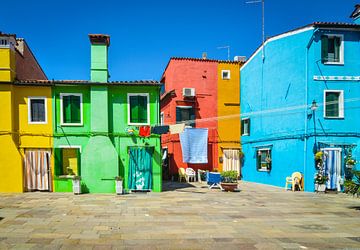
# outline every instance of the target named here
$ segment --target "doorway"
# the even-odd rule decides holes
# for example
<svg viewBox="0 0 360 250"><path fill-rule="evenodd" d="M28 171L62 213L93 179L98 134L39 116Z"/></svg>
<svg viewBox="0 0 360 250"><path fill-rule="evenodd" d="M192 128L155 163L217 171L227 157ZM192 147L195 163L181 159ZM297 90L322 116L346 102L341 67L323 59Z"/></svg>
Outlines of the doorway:
<svg viewBox="0 0 360 250"><path fill-rule="evenodd" d="M29 192L34 191L51 191L51 170L50 172L51 151L43 149L25 149L24 166L24 190Z"/></svg>
<svg viewBox="0 0 360 250"><path fill-rule="evenodd" d="M153 147L129 147L129 162L128 187L130 190L143 191L150 191L152 188L152 157L154 149Z"/></svg>
<svg viewBox="0 0 360 250"><path fill-rule="evenodd" d="M325 158L324 165L325 176L329 177L326 183L326 189L330 190L334 190L341 191L340 181L341 179L342 154L342 149L340 148L324 148L323 150Z"/></svg>
<svg viewBox="0 0 360 250"><path fill-rule="evenodd" d="M223 152L223 171L229 171L231 170L236 171L238 172L238 176L241 176L240 165L240 150L238 149L224 149Z"/></svg>

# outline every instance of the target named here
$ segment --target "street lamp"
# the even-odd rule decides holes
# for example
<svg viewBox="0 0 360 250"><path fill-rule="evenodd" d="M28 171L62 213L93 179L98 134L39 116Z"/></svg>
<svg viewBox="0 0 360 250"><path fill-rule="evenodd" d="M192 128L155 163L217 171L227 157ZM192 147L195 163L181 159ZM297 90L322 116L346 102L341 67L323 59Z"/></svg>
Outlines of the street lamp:
<svg viewBox="0 0 360 250"><path fill-rule="evenodd" d="M314 126L314 141L315 141L313 150L315 155L316 152L317 150L316 132L316 122L315 111L317 110L318 106L315 100L314 101L313 99L312 104L310 108L312 111Z"/></svg>

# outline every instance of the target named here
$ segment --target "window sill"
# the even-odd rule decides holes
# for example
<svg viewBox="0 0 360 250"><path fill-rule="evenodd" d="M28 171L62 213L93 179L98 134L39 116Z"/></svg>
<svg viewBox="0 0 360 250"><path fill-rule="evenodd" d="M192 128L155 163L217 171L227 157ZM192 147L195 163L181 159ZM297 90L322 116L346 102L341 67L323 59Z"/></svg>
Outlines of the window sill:
<svg viewBox="0 0 360 250"><path fill-rule="evenodd" d="M324 65L336 65L343 66L344 64L344 62L323 62Z"/></svg>
<svg viewBox="0 0 360 250"><path fill-rule="evenodd" d="M74 179L75 175L61 175L56 177L59 179Z"/></svg>
<svg viewBox="0 0 360 250"><path fill-rule="evenodd" d="M128 126L150 126L150 123L128 123Z"/></svg>
<svg viewBox="0 0 360 250"><path fill-rule="evenodd" d="M344 117L328 117L324 116L324 119L335 120L344 120Z"/></svg>
<svg viewBox="0 0 360 250"><path fill-rule="evenodd" d="M29 125L40 125L49 124L47 122L28 122Z"/></svg>
<svg viewBox="0 0 360 250"><path fill-rule="evenodd" d="M67 126L71 127L70 126L78 127L83 126L83 123L64 123L66 124L63 123L59 125L62 125L60 126L69 127Z"/></svg>
<svg viewBox="0 0 360 250"><path fill-rule="evenodd" d="M259 172L270 172L270 170L260 169L256 170Z"/></svg>

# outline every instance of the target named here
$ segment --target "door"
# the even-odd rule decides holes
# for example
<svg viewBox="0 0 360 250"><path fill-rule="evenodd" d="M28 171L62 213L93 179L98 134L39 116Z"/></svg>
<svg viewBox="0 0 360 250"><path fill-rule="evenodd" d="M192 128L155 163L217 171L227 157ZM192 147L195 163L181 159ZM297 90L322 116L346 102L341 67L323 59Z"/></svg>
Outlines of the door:
<svg viewBox="0 0 360 250"><path fill-rule="evenodd" d="M130 147L129 152L130 159L129 160L128 188L131 190L152 190L152 156L154 149L153 147Z"/></svg>
<svg viewBox="0 0 360 250"><path fill-rule="evenodd" d="M224 149L223 152L223 171L227 171L231 170L236 171L238 172L238 176L240 176L241 172L240 171L240 150L238 149Z"/></svg>
<svg viewBox="0 0 360 250"><path fill-rule="evenodd" d="M24 187L25 191L51 191L51 182L50 165L51 153L49 150L39 149L31 149L25 150L24 165Z"/></svg>
<svg viewBox="0 0 360 250"><path fill-rule="evenodd" d="M326 188L330 190L334 190L341 191L340 183L341 177L342 156L342 149L340 148L325 148L323 150L325 158L324 164L324 168L325 174L328 178L328 179L326 183Z"/></svg>

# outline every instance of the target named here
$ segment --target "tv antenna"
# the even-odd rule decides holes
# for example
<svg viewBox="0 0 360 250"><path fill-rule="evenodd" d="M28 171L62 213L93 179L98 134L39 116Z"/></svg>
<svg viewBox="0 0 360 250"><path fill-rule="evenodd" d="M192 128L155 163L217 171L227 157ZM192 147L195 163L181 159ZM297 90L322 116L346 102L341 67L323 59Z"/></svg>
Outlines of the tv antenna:
<svg viewBox="0 0 360 250"><path fill-rule="evenodd" d="M228 56L228 62L230 59L230 46L228 45L226 46L217 47L217 49L227 49L227 54L228 52L227 58Z"/></svg>
<svg viewBox="0 0 360 250"><path fill-rule="evenodd" d="M264 4L265 0L251 0L253 1L248 1L244 3L249 4L262 3L262 57L264 60L264 50L265 34L265 21L264 12L265 8Z"/></svg>

